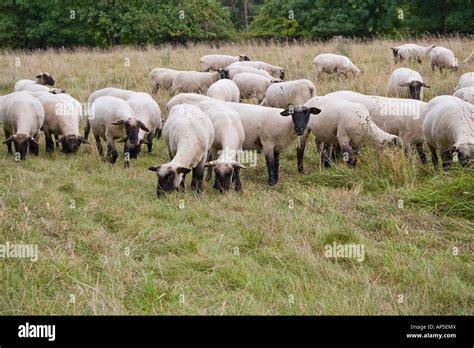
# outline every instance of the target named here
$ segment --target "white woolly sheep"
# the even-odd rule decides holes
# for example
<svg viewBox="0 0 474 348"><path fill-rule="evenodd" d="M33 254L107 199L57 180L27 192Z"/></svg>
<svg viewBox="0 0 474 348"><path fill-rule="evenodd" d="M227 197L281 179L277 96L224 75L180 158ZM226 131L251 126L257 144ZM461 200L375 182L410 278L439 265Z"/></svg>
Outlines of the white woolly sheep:
<svg viewBox="0 0 474 348"><path fill-rule="evenodd" d="M426 85L423 81L423 79L420 74L416 71L408 68L398 68L393 71L389 79L387 86L387 96L390 97L405 98L409 98L419 100L423 100L423 88L432 88Z"/></svg>
<svg viewBox="0 0 474 348"><path fill-rule="evenodd" d="M206 55L200 58L201 63L203 68L203 71L207 72L211 70L216 70L224 68L231 64L235 62L248 61L250 60L249 57L243 54L236 56L216 54L211 55Z"/></svg>
<svg viewBox="0 0 474 348"><path fill-rule="evenodd" d="M245 139L242 148L245 150L263 150L265 155L268 173L268 184L272 186L277 184L279 175L279 159L280 153L289 147L297 137L305 132L310 118L310 113L315 115L321 112L319 108L300 106L291 106L287 109L272 108L256 105L240 103L225 103L238 112L244 129Z"/></svg>
<svg viewBox="0 0 474 348"><path fill-rule="evenodd" d="M314 85L310 80L304 79L290 81L277 83L275 83L269 86L266 91L265 97L260 105L281 108L286 108L289 104L296 105L301 105L316 95L316 89Z"/></svg>
<svg viewBox="0 0 474 348"><path fill-rule="evenodd" d="M41 72L36 76L36 80L29 80L25 79L17 81L14 86L14 91L20 91L25 89L25 87L31 84L43 85L47 85L54 86L55 82L53 78L49 73L45 72Z"/></svg>
<svg viewBox="0 0 474 348"><path fill-rule="evenodd" d="M234 75L232 81L234 81L238 87L241 96L247 98L256 97L259 103L264 99L265 93L268 87L272 84L271 80L264 76L251 73L241 73Z"/></svg>
<svg viewBox="0 0 474 348"><path fill-rule="evenodd" d="M464 167L474 160L474 106L456 97L443 95L432 99L428 104L428 109L423 121L423 127L425 138L432 155L432 161L436 170L438 166L438 158L437 151L441 152L443 168L447 167L457 158Z"/></svg>
<svg viewBox="0 0 474 348"><path fill-rule="evenodd" d="M463 100L472 104L474 104L474 87L463 87L465 88L458 89L453 95Z"/></svg>
<svg viewBox="0 0 474 348"><path fill-rule="evenodd" d="M167 110L171 110L172 107L176 105L183 104L188 104L195 105L205 100L216 101L216 99L209 97L205 95L194 93L180 93L171 98L168 102L166 106Z"/></svg>
<svg viewBox="0 0 474 348"><path fill-rule="evenodd" d="M466 87L474 87L474 72L469 72L461 75L455 88L455 90L457 90Z"/></svg>
<svg viewBox="0 0 474 348"><path fill-rule="evenodd" d="M285 76L285 68L278 66L273 65L262 61L242 61L231 64L229 67L232 66L237 66L235 65L242 66L251 67L264 70L266 71L274 77L283 80Z"/></svg>
<svg viewBox="0 0 474 348"><path fill-rule="evenodd" d="M239 102L240 98L240 92L238 87L234 81L227 79L221 79L212 84L208 89L207 96L226 102Z"/></svg>
<svg viewBox="0 0 474 348"><path fill-rule="evenodd" d="M432 49L436 47L435 45L427 46L426 47L415 44L405 44L400 46L391 48L394 57L395 63L405 60L414 60L421 64L423 58L424 58L430 53Z"/></svg>
<svg viewBox="0 0 474 348"><path fill-rule="evenodd" d="M58 94L65 93L67 92L63 89L55 88L51 88L47 86L34 83L28 83L30 84L26 84L22 87L21 91L31 92L35 93L36 92L46 92L54 94Z"/></svg>
<svg viewBox="0 0 474 348"><path fill-rule="evenodd" d="M360 76L361 72L357 66L355 66L349 58L345 56L333 54L320 54L314 58L313 63L316 67L318 77L323 72L330 74L336 73L339 76L343 75L347 78L349 73L352 73L356 76Z"/></svg>
<svg viewBox="0 0 474 348"><path fill-rule="evenodd" d="M437 46L431 50L429 55L430 59L430 64L434 73L436 67L442 72L443 68L448 68L452 70L457 70L458 66L458 61L455 57L453 51L449 49L442 47Z"/></svg>
<svg viewBox="0 0 474 348"><path fill-rule="evenodd" d="M186 71L182 71L177 74L173 82L171 89L173 95L180 93L198 93L205 94L210 86L215 82L220 79L229 78L229 74L227 69L221 69L216 72L208 72Z"/></svg>
<svg viewBox="0 0 474 348"><path fill-rule="evenodd" d="M275 78L266 71L262 69L258 69L253 67L248 66L236 65L232 65L226 68L227 69L229 74L229 78L232 79L238 74L243 73L251 73L263 76L274 82L281 82L281 80Z"/></svg>
<svg viewBox="0 0 474 348"><path fill-rule="evenodd" d="M6 139L3 143L7 145L8 153L12 154L12 142L15 149L15 153L19 156L18 160L25 160L27 151L34 155L38 155L39 150L39 146L38 142L40 129L43 125L44 121L44 110L40 101L27 92L16 92L6 95L0 97L0 120L2 120L4 132Z"/></svg>
<svg viewBox="0 0 474 348"><path fill-rule="evenodd" d="M115 145L116 139L122 139L125 143L124 147L125 167L129 167L129 157L131 151L140 146L138 138L139 130L141 129L146 132L151 132L141 121L136 118L130 105L125 100L110 96L103 96L98 98L94 101L89 120L92 132L95 138L98 150L101 157L103 157L103 151L101 143L101 138L107 141L107 157L111 163L115 163L118 155Z"/></svg>
<svg viewBox="0 0 474 348"><path fill-rule="evenodd" d="M192 181L191 188L201 193L204 173L204 168L208 153L213 143L214 135L214 128L208 116L198 107L194 105L182 104L171 108L169 116L163 128L163 138L168 148L170 158L170 162L161 165L149 167L149 170L156 172L158 177L158 182L156 191L158 196L165 192L169 192L175 190L180 185L184 190L185 175L192 170Z"/></svg>
<svg viewBox="0 0 474 348"><path fill-rule="evenodd" d="M150 73L150 77L152 88L152 93L156 93L159 88L170 89L176 76L180 71L172 69L166 68L154 68Z"/></svg>

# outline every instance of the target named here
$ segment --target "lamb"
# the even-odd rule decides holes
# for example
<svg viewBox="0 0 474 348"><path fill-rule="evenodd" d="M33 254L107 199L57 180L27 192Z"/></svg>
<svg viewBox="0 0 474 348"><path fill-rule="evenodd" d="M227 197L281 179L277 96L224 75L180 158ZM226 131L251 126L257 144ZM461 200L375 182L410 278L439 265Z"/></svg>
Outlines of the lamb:
<svg viewBox="0 0 474 348"><path fill-rule="evenodd" d="M150 73L150 78L152 86L152 93L157 93L159 88L170 89L176 76L180 72L174 69L162 68L154 68Z"/></svg>
<svg viewBox="0 0 474 348"><path fill-rule="evenodd" d="M430 62L433 72L434 72L437 67L442 73L443 68L448 68L452 70L458 70L458 59L454 55L453 51L449 49L442 47L434 47L429 54Z"/></svg>
<svg viewBox="0 0 474 348"><path fill-rule="evenodd" d="M52 137L53 134L57 140L57 143L61 145L63 153L69 154L77 152L81 144L89 144L80 134L79 129L82 113L82 105L75 99L67 94L54 94L42 92L32 93L41 103L44 109L45 115L45 119L42 128L45 136L46 152L54 152L54 143Z"/></svg>
<svg viewBox="0 0 474 348"><path fill-rule="evenodd" d="M234 81L238 87L241 95L243 97L249 98L253 97L257 98L257 99L260 104L263 100L267 89L273 82L265 76L259 75L252 73L241 73L234 75L232 81Z"/></svg>
<svg viewBox="0 0 474 348"><path fill-rule="evenodd" d="M107 141L107 157L111 163L115 163L118 155L115 145L115 140L119 139L123 139L125 143L124 147L125 167L129 168L129 155L136 147L140 146L138 137L140 129L146 132L151 132L142 122L135 117L132 108L125 100L110 96L103 96L98 98L94 101L94 105L91 116L89 120L92 132L94 135L98 151L101 157L103 157L103 151L101 143L101 138Z"/></svg>
<svg viewBox="0 0 474 348"><path fill-rule="evenodd" d="M273 65L262 61L239 61L241 62L236 62L230 65L229 67L238 65L239 66L251 67L264 70L266 71L274 77L283 80L285 76L285 68L278 66Z"/></svg>
<svg viewBox="0 0 474 348"><path fill-rule="evenodd" d="M226 102L239 102L240 98L240 92L238 87L234 81L227 79L221 79L212 84L209 88L207 92L207 96Z"/></svg>
<svg viewBox="0 0 474 348"><path fill-rule="evenodd" d="M275 78L266 71L261 69L254 68L254 67L238 65L232 65L226 68L228 70L229 74L229 78L232 79L238 74L243 73L251 73L263 76L267 78L273 82L281 82L281 80Z"/></svg>
<svg viewBox="0 0 474 348"><path fill-rule="evenodd" d="M286 109L273 108L256 105L239 103L225 103L238 112L241 120L245 135L245 139L242 146L243 150L263 150L265 155L268 174L268 184L272 186L277 184L279 175L279 159L280 153L289 147L298 136L303 134L307 127L311 114L316 115L322 111L316 107L296 106L290 106Z"/></svg>
<svg viewBox="0 0 474 348"><path fill-rule="evenodd" d="M19 91L24 90L26 86L32 84L43 85L47 85L54 86L55 82L53 78L49 73L45 72L41 72L36 76L36 80L27 80L25 79L17 81L14 86L14 91Z"/></svg>
<svg viewBox="0 0 474 348"><path fill-rule="evenodd" d="M199 103L204 100L217 101L216 99L200 94L192 93L180 93L169 100L166 106L167 110L171 110L172 107L176 105L183 104L188 104L195 105Z"/></svg>
<svg viewBox="0 0 474 348"><path fill-rule="evenodd" d="M462 75L461 75L455 88L455 90L458 90L465 87L474 87L474 72L469 72Z"/></svg>
<svg viewBox="0 0 474 348"><path fill-rule="evenodd" d="M220 69L216 72L208 72L186 71L179 72L176 76L171 87L173 95L180 93L200 93L205 94L210 86L215 82L220 79L229 78L229 73L227 69Z"/></svg>
<svg viewBox="0 0 474 348"><path fill-rule="evenodd" d="M438 164L438 156L437 151L441 152L443 169L447 167L457 158L462 165L466 166L474 160L474 106L456 97L443 95L432 99L428 104L428 110L424 117L423 128L425 138L432 155L432 161L436 171Z"/></svg>
<svg viewBox="0 0 474 348"><path fill-rule="evenodd" d="M179 184L184 190L185 175L192 170L192 179L191 188L198 192L202 192L204 169L208 153L213 143L214 135L214 128L208 116L202 112L200 108L194 105L182 104L171 108L169 116L163 129L163 137L168 148L170 158L170 162L160 165L148 167L158 175L158 181L156 193L158 197L163 193L172 191L178 188Z"/></svg>
<svg viewBox="0 0 474 348"><path fill-rule="evenodd" d="M312 63L316 66L317 75L319 76L323 72L331 74L335 73L339 75L339 76L343 75L347 78L349 73L352 73L356 76L360 76L361 72L359 68L353 64L349 58L345 56L333 54L321 54L315 57Z"/></svg>
<svg viewBox="0 0 474 348"><path fill-rule="evenodd" d="M211 55L206 55L200 58L201 63L203 68L203 71L207 72L211 70L216 70L224 68L231 64L235 62L250 61L249 57L243 54L236 56L216 54Z"/></svg>
<svg viewBox="0 0 474 348"><path fill-rule="evenodd" d="M310 80L304 79L300 79L291 81L276 83L269 86L265 93L265 97L260 105L281 108L286 108L289 104L296 105L301 105L315 96L316 89L314 85Z"/></svg>
<svg viewBox="0 0 474 348"><path fill-rule="evenodd" d="M325 95L329 97L337 97L351 102L363 104L368 109L372 119L376 125L386 132L397 136L401 138L408 152L409 145L415 146L418 154L422 163L426 163L426 156L423 150L424 137L422 127L422 117L426 111L427 103L420 101L411 99L391 98L376 96L369 96L350 91L340 91L331 93Z"/></svg>
<svg viewBox="0 0 474 348"><path fill-rule="evenodd" d="M43 125L45 116L43 107L40 101L27 92L16 92L6 95L0 97L0 120L2 120L4 132L6 139L3 143L7 145L8 153L12 155L12 142L14 146L17 160L25 160L27 151L34 155L38 155L39 149L39 144L38 142L40 129Z"/></svg>
<svg viewBox="0 0 474 348"><path fill-rule="evenodd" d="M318 142L322 142L326 145L339 145L343 152L345 161L351 166L355 166L357 161L356 154L359 147L365 142L374 145L382 146L386 144L390 144L397 145L401 143L399 138L380 129L373 121L366 107L358 103L354 103L335 97L326 97L315 97L306 102L303 106L310 107L316 107L324 110L316 117L311 117L308 125L308 129L304 136L300 137L300 143L297 149L297 154L298 168L299 172L303 172L303 157L307 139L311 131L314 133ZM321 159L325 167L329 165L329 157L327 151L323 150L321 153Z"/></svg>
<svg viewBox="0 0 474 348"><path fill-rule="evenodd" d="M395 63L405 60L415 60L419 63L421 63L423 58L425 58L432 50L432 49L436 47L435 45L427 46L426 47L415 44L405 44L400 46L391 48L394 57Z"/></svg>
<svg viewBox="0 0 474 348"><path fill-rule="evenodd" d="M390 97L405 98L409 98L419 100L423 100L423 88L432 88L426 85L423 81L423 79L420 74L416 71L408 68L399 68L394 70L389 79L387 86L387 96Z"/></svg>
<svg viewBox="0 0 474 348"><path fill-rule="evenodd" d="M474 87L465 87L456 91L453 95L463 100L472 104L474 104Z"/></svg>
<svg viewBox="0 0 474 348"><path fill-rule="evenodd" d="M196 105L209 117L214 129L214 137L210 153L210 161L206 165L209 169L214 168L215 176L214 188L222 192L229 190L233 182L235 182L235 190L238 192L242 191L242 187L240 177L240 170L245 168L242 164L238 162L238 158L242 150L242 146L245 136L239 114L230 107L223 103L207 100Z"/></svg>

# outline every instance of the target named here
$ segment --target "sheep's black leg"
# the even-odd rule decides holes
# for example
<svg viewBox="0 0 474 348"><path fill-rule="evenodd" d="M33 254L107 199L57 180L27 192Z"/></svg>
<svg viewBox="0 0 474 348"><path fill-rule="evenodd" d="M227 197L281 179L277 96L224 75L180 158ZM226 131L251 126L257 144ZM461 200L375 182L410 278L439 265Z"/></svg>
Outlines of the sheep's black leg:
<svg viewBox="0 0 474 348"><path fill-rule="evenodd" d="M331 166L329 152L328 153L329 145L322 142L323 141L316 140L316 145L320 152L321 160L322 165L323 163L323 167L327 168Z"/></svg>
<svg viewBox="0 0 474 348"><path fill-rule="evenodd" d="M147 139L148 143L147 142L148 153L151 153L152 152L153 144L153 139L155 135L153 132L150 132L148 135Z"/></svg>
<svg viewBox="0 0 474 348"><path fill-rule="evenodd" d="M355 167L357 163L356 152L351 146L347 144L340 145L343 152L343 157L349 166Z"/></svg>
<svg viewBox="0 0 474 348"><path fill-rule="evenodd" d="M191 189L194 190L199 193L202 193L202 189L204 176L204 166L205 162L203 159L192 171L192 176Z"/></svg>
<svg viewBox="0 0 474 348"><path fill-rule="evenodd" d="M426 155L424 151L423 150L423 143L419 143L417 144L416 145L416 150L423 165L424 164L428 161L427 160Z"/></svg>
<svg viewBox="0 0 474 348"><path fill-rule="evenodd" d="M304 159L304 155L306 144L310 131L306 131L303 135L299 137L299 143L297 146L297 168L299 173L303 173L304 169L304 163L303 165Z"/></svg>
<svg viewBox="0 0 474 348"><path fill-rule="evenodd" d="M235 191L240 192L242 192L242 188L240 176L240 168L235 168L234 171L235 190Z"/></svg>
<svg viewBox="0 0 474 348"><path fill-rule="evenodd" d="M12 147L12 142L9 142L5 145L7 145L7 149L9 154L13 154ZM6 139L8 139L11 135L11 133L7 130L4 127L4 134Z"/></svg>
<svg viewBox="0 0 474 348"><path fill-rule="evenodd" d="M55 134L54 133L55 145L57 150L60 150L60 143L58 142L59 136Z"/></svg>
<svg viewBox="0 0 474 348"><path fill-rule="evenodd" d="M45 144L46 152L51 153L49 152L54 152L54 142L51 135L49 131L44 131L45 139Z"/></svg>
<svg viewBox="0 0 474 348"><path fill-rule="evenodd" d="M34 142L30 140L28 145L29 153L33 155L38 156L39 154L39 146ZM35 136L35 140L37 138L36 134Z"/></svg>
<svg viewBox="0 0 474 348"><path fill-rule="evenodd" d="M212 178L212 173L213 169L212 167L208 167L207 170L206 181L210 181ZM208 162L212 160L213 158L211 151L208 151L207 160ZM214 188L216 188L216 184L215 184L214 183ZM217 179L216 177L216 182L217 184Z"/></svg>
<svg viewBox="0 0 474 348"><path fill-rule="evenodd" d="M87 141L88 139L88 138L90 131L91 127L90 124L89 119L86 119L86 124L84 133L84 137Z"/></svg>
<svg viewBox="0 0 474 348"><path fill-rule="evenodd" d="M124 145L124 168L129 168L130 156L130 150L127 144L127 140Z"/></svg>
<svg viewBox="0 0 474 348"><path fill-rule="evenodd" d="M341 148L339 144L334 144L333 146L332 144L331 154L330 158L333 163L335 163L337 160L337 158L341 152Z"/></svg>
<svg viewBox="0 0 474 348"><path fill-rule="evenodd" d="M103 149L100 138L99 136L94 135L94 136L96 143L96 144L100 157L103 158Z"/></svg>
<svg viewBox="0 0 474 348"><path fill-rule="evenodd" d="M274 170L275 166L274 153L272 152L265 154L266 163L267 167L268 175L268 183L270 186L274 186L277 182L276 178L275 177L275 172Z"/></svg>
<svg viewBox="0 0 474 348"><path fill-rule="evenodd" d="M453 156L453 152L451 151L446 151L442 153L442 165L443 169L447 169L451 164L452 166L453 161L452 156Z"/></svg>
<svg viewBox="0 0 474 348"><path fill-rule="evenodd" d="M274 153L274 166L275 180L276 178L275 185L278 181L279 177L279 162L280 152L279 152L275 150Z"/></svg>
<svg viewBox="0 0 474 348"><path fill-rule="evenodd" d="M185 190L185 176L187 175L183 174L182 179L179 186L178 190L182 192L186 191Z"/></svg>
<svg viewBox="0 0 474 348"><path fill-rule="evenodd" d="M428 145L429 149L430 149L432 160L432 161L435 171L438 170L438 157L437 153L436 148L429 144Z"/></svg>
<svg viewBox="0 0 474 348"><path fill-rule="evenodd" d="M107 145L107 157L111 163L115 163L118 157L118 153L117 151L112 145L108 144Z"/></svg>

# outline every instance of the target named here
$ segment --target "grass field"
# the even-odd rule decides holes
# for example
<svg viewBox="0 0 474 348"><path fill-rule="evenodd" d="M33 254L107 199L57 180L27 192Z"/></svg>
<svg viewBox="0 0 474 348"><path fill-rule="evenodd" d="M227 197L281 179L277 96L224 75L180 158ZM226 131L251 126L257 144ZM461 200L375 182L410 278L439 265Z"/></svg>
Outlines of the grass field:
<svg viewBox="0 0 474 348"><path fill-rule="evenodd" d="M206 182L203 195L176 192L159 199L155 195L157 176L146 167L168 161L163 140L156 143L152 154L143 154L125 171L120 156L116 166L100 161L95 146L83 145L77 155L45 154L43 135L39 155L17 164L7 153L5 144L0 147L0 242L37 244L39 252L38 261L10 258L0 259L0 314L394 314L474 314L474 170L454 167L443 173L435 173L430 163L423 166L414 157L406 158L400 149L363 149L356 169L350 169L342 163L330 169L321 169L314 142L307 149L304 175L297 174L295 148L291 147L282 157L281 179L277 187L268 187L264 159L260 155L257 167L242 172L244 193L219 194ZM0 53L0 93L10 93L16 79L34 77L40 71L49 71L60 86L83 103L95 89L111 86L150 92L148 73L153 67L162 66L185 70L200 69L199 57L212 52L246 53L251 57L287 67L287 79L308 78L314 81L319 95L342 89L384 95L388 77L395 66L389 48L402 42L378 41L367 43L350 42L348 46L331 43L286 45L224 44L219 49L201 45L173 49L169 47L143 49L121 48L110 51L91 50ZM341 52L348 55L365 73L362 77L342 80L327 75L316 82L311 62L315 55L324 52ZM460 73L474 70L473 66L462 66L458 72L433 73L427 62L417 68L433 88L425 90L425 101L439 94L452 94ZM363 244L365 251L365 260L325 258L325 244ZM474 49L474 40L437 38L430 43L452 48L461 61ZM156 97L166 117L165 104L171 95L161 90Z"/></svg>

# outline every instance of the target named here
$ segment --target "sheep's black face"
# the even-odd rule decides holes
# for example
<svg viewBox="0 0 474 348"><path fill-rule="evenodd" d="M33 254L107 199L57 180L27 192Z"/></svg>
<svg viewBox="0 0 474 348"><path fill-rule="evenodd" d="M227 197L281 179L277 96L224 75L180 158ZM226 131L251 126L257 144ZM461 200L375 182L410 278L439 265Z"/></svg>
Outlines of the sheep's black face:
<svg viewBox="0 0 474 348"><path fill-rule="evenodd" d="M424 83L419 81L412 81L409 85L409 89L411 98L413 99L420 100L421 89L424 87Z"/></svg>
<svg viewBox="0 0 474 348"><path fill-rule="evenodd" d="M280 113L283 116L292 116L292 119L295 131L298 136L303 135L308 125L310 119L310 115L313 114L315 115L320 113L321 111L320 109L313 107L297 106L289 105L289 107Z"/></svg>
<svg viewBox="0 0 474 348"><path fill-rule="evenodd" d="M125 143L125 149L128 149L129 154L131 158L136 158L141 149L141 145L139 141L139 133L140 129L146 132L150 132L150 130L146 127L144 123L134 118L130 118L125 121L121 120L113 122L111 123L118 126L123 125L125 129L126 136Z"/></svg>
<svg viewBox="0 0 474 348"><path fill-rule="evenodd" d="M14 147L16 155L17 154L19 154L20 160L25 160L26 158L26 154L29 148L30 144L30 141L32 144L33 142L32 147L38 144L35 139L27 135L23 134L17 134L12 136L11 136L3 143L8 145L9 147L12 142L13 142Z"/></svg>
<svg viewBox="0 0 474 348"><path fill-rule="evenodd" d="M229 70L227 69L221 69L219 70L220 76L220 78L223 79L230 79L230 77Z"/></svg>
<svg viewBox="0 0 474 348"><path fill-rule="evenodd" d="M51 75L50 75L47 73L42 73L36 76L36 77L40 82L41 80L41 84L46 85L54 86L55 82Z"/></svg>
<svg viewBox="0 0 474 348"><path fill-rule="evenodd" d="M460 145L457 149L458 157L459 161L463 167L467 167L473 160L474 162L474 144L462 144L464 145Z"/></svg>
<svg viewBox="0 0 474 348"><path fill-rule="evenodd" d="M250 61L250 58L248 56L244 55L240 55L239 58L240 61Z"/></svg>
<svg viewBox="0 0 474 348"><path fill-rule="evenodd" d="M156 189L157 196L170 192L174 191L180 184L183 178L183 174L189 173L192 169L182 167L174 168L168 165L149 167L149 170L157 172L158 179L157 190Z"/></svg>
<svg viewBox="0 0 474 348"><path fill-rule="evenodd" d="M234 173L234 169L232 165L231 164L227 164L221 163L223 164L217 164L214 169L216 180L215 188L222 192L228 191L230 189L233 179Z"/></svg>

